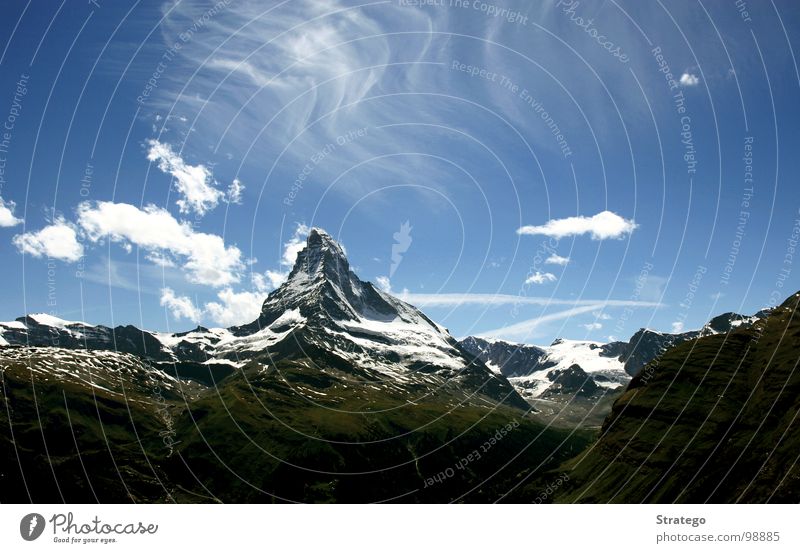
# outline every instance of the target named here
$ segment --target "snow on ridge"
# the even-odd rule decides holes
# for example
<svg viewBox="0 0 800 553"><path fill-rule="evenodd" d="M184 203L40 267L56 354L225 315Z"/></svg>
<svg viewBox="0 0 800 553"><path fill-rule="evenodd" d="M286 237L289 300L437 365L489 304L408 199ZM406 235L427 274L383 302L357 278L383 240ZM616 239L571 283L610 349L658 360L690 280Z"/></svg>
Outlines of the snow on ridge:
<svg viewBox="0 0 800 553"><path fill-rule="evenodd" d="M29 318L41 325L57 328L64 328L70 325L79 325L87 327L93 327L94 325L79 321L70 321L62 319L46 313L35 313L27 315Z"/></svg>
<svg viewBox="0 0 800 553"><path fill-rule="evenodd" d="M541 362L551 361L557 364L549 369L561 370L566 369L573 364L578 364L586 373L593 373L597 372L627 374L624 370L624 363L617 358L601 356L603 343L593 341L577 340L561 340L560 342L546 348L546 355Z"/></svg>
<svg viewBox="0 0 800 553"><path fill-rule="evenodd" d="M306 318L300 314L299 308L292 309L288 309L273 322L269 326L270 329L276 329L291 324L302 324L306 322Z"/></svg>

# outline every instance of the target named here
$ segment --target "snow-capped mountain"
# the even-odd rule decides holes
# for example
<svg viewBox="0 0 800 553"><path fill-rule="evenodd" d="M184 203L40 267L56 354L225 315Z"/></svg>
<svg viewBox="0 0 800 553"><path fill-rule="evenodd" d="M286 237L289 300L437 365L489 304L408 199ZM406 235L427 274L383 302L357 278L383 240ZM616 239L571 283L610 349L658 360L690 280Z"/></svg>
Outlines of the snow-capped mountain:
<svg viewBox="0 0 800 553"><path fill-rule="evenodd" d="M446 329L436 324L414 307L359 279L352 270L341 246L321 229L312 229L286 282L267 296L258 319L246 325L227 329L198 327L192 331L172 334L149 332L130 326L112 328L61 319L43 314L30 315L8 323L0 323L0 345L39 346L89 350L107 350L137 355L170 374L211 384L252 363L268 368L282 361L305 362L311 371L333 369L373 384L401 391L413 391L415 396L438 393L446 387L480 402L504 402L524 409L528 406L503 375L494 373L480 360L468 355Z"/></svg>
<svg viewBox="0 0 800 553"><path fill-rule="evenodd" d="M461 346L472 355L479 357L492 370L507 377L526 375L535 370L539 365L541 358L546 355L546 351L541 347L533 345L513 343L501 340L470 336L460 341Z"/></svg>
<svg viewBox="0 0 800 553"><path fill-rule="evenodd" d="M286 359L306 359L310 365L331 365L348 374L400 390L410 387L430 393L454 382L479 395L525 407L524 398L531 400L578 392L590 398L624 386L643 366L670 348L688 340L751 325L765 314L761 313L749 317L729 312L714 318L700 330L671 335L641 328L628 342L603 343L560 339L545 347L468 337L460 342L416 308L359 279L351 269L342 247L323 230L313 228L286 282L268 296L256 321L230 329L198 327L182 333L155 333L129 326L110 327L60 319L47 314L33 314L0 324L0 345L111 351L135 355L171 375L195 380L210 386L252 362L268 367Z"/></svg>
<svg viewBox="0 0 800 553"><path fill-rule="evenodd" d="M463 348L486 363L491 369L506 376L525 399L551 398L558 393L579 392L586 396L619 388L626 385L645 365L673 347L699 337L729 332L737 328L747 328L768 314L766 310L750 317L730 312L715 317L699 330L673 334L642 328L626 342L619 341L606 343L588 341L557 339L549 346L538 346L470 336L460 341Z"/></svg>
<svg viewBox="0 0 800 553"><path fill-rule="evenodd" d="M309 348L308 354L320 349L364 370L395 378L406 378L410 371L421 373L437 373L452 377L466 370L470 362L446 330L432 321L414 307L380 290L370 283L362 281L352 272L341 246L322 230L312 229L308 237L306 248L299 253L296 263L286 282L269 296L263 305L260 317L252 323L232 330L235 338L217 345L217 353L228 358L268 348L280 350L279 343L286 341L290 349L299 346Z"/></svg>
<svg viewBox="0 0 800 553"><path fill-rule="evenodd" d="M461 345L472 354L484 360L489 366L507 376L512 385L528 400L552 396L558 393L566 394L580 392L589 396L622 387L630 381L630 376L624 371L624 363L619 359L614 346L591 341L557 339L549 346L537 346L513 343L500 340L488 340L476 337L469 337L461 341Z"/></svg>

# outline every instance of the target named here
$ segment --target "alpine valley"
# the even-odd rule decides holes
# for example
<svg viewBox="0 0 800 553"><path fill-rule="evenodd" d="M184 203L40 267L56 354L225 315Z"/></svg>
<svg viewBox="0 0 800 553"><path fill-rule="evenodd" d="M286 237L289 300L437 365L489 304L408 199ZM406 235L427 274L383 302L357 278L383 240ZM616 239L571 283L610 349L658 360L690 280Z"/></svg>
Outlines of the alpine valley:
<svg viewBox="0 0 800 553"><path fill-rule="evenodd" d="M599 501L796 500L798 496L797 441L798 397L796 295L778 308L748 317L727 312L697 331L667 335L642 328L626 342L601 343L560 339L544 347L471 337L459 340L411 305L356 277L340 245L322 230L313 228L287 280L267 297L257 319L243 326L165 334L124 326L109 328L34 313L0 325L1 426L10 430L0 437L0 502L455 502L532 501L561 473L570 477L549 501ZM741 461L738 451L759 451ZM685 490L688 480L697 482L691 494Z"/></svg>

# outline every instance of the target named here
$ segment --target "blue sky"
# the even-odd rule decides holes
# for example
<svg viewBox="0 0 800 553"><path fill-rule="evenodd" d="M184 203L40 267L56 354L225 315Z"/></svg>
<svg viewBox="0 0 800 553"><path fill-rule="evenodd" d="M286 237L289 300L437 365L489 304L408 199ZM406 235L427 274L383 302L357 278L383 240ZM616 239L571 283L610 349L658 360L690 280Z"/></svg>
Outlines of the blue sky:
<svg viewBox="0 0 800 553"><path fill-rule="evenodd" d="M791 1L764 2L743 13L731 2L539 2L384 2L107 2L34 5L12 0L3 7L0 114L5 126L1 150L0 260L5 268L0 320L42 311L73 320L171 330L244 323L253 318L264 296L284 278L308 226L321 226L342 242L357 273L416 304L458 336L477 334L547 344L555 338L626 339L642 326L664 331L697 328L720 311L752 312L779 301L800 288L793 243L800 233L799 84L795 47L800 41L800 6Z"/></svg>

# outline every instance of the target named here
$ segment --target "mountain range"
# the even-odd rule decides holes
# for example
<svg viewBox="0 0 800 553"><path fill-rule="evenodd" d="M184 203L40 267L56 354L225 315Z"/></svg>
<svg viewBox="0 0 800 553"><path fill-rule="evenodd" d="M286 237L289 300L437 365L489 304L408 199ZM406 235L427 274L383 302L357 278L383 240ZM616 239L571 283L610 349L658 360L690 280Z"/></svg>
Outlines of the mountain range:
<svg viewBox="0 0 800 553"><path fill-rule="evenodd" d="M752 316L745 316L730 312L715 317L700 330L670 334L642 328L627 341L615 341L608 343L580 340L557 339L549 346L538 346L470 336L460 341L461 346L469 353L482 361L496 373L507 377L520 394L536 409L540 419L558 426L600 426L610 410L613 401L644 366L675 346L701 337L727 333L736 328L747 328L768 314L767 310Z"/></svg>
<svg viewBox="0 0 800 553"><path fill-rule="evenodd" d="M224 329L197 328L187 333L159 334L128 327L109 328L34 314L0 326L5 345L0 352L5 409L0 410L0 425L9 429L0 446L4 469L0 479L0 501L384 501L399 497L417 501L443 501L469 495L476 500L508 485L523 466L549 466L580 451L592 437L586 432L568 432L546 427L530 415L531 407L505 378L465 352L448 332L412 306L359 279L350 269L342 248L326 232L313 228L286 282L266 298L260 316L250 324ZM453 462L471 454L498 431L504 438L491 444L494 454L451 474Z"/></svg>
<svg viewBox="0 0 800 553"><path fill-rule="evenodd" d="M714 318L700 330L672 335L641 328L628 342L602 343L560 339L545 347L472 337L457 340L416 308L356 277L341 246L321 229L312 229L285 283L268 295L256 321L227 329L198 327L183 333L148 332L132 326L104 327L35 313L0 325L0 375L3 393L0 425L9 431L0 436L0 501L71 502L269 502L474 501L531 500L558 470L575 474L551 501L697 500L698 496L658 490L649 457L611 456L625 443L644 453L644 437L657 439L672 411L698 397L704 407L716 399L706 387L688 390L710 365L722 384L739 356L751 363L745 371L750 379L769 366L768 349L777 345L788 360L798 332L776 345L762 337L754 349L735 349L742 336L772 336L792 321L794 303L748 317L730 312ZM651 478L629 494L611 494L630 478ZM718 424L701 436L704 445L727 436ZM695 418L683 418L677 436L667 447L685 437ZM772 380L756 410L765 408L778 389ZM635 426L660 423L640 436ZM675 483L687 477L684 469L674 470ZM658 492L642 496L646 483ZM659 394L668 394L668 402L655 401ZM690 356L692 371L681 368ZM595 476L606 483L596 488ZM725 402L725 414L735 407Z"/></svg>

